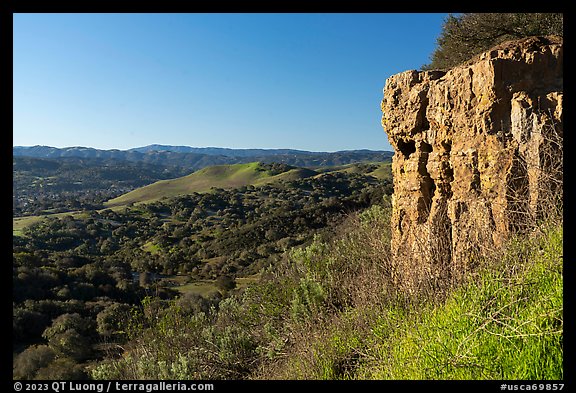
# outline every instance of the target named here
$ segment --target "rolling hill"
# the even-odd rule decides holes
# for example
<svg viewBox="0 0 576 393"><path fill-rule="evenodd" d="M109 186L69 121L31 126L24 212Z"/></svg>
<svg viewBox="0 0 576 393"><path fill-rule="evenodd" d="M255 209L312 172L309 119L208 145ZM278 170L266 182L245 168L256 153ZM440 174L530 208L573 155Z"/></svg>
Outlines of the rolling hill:
<svg viewBox="0 0 576 393"><path fill-rule="evenodd" d="M90 158L77 158L39 159L27 157L14 157L13 208L14 214L13 229L17 234L24 228L46 217L59 217L69 214L76 214L83 210L101 210L107 208L121 208L132 203L148 202L197 192L202 193L214 188L230 189L250 185L256 186L283 181L294 181L313 177L318 179L326 174L364 175L369 183L371 178L391 181L391 162L375 162L348 164L328 167L320 166L309 168L301 168L278 163L269 164L255 162L246 164L224 165L207 167L183 177L178 172L182 173L183 168L167 168L144 163L126 163Z"/></svg>
<svg viewBox="0 0 576 393"><path fill-rule="evenodd" d="M166 197L171 197L199 192L206 192L213 188L230 189L250 185L260 185L285 180L293 180L305 178L317 175L318 173L309 169L292 167L285 165L271 165L258 162L243 164L221 165L204 168L184 177L168 180L164 180L142 187L110 200L104 204L109 207L134 203L151 202Z"/></svg>
<svg viewBox="0 0 576 393"><path fill-rule="evenodd" d="M391 162L370 162L366 163L358 163L327 167L318 167L313 169L321 173L338 173L336 172L351 174L361 174L382 180L387 179L392 179Z"/></svg>

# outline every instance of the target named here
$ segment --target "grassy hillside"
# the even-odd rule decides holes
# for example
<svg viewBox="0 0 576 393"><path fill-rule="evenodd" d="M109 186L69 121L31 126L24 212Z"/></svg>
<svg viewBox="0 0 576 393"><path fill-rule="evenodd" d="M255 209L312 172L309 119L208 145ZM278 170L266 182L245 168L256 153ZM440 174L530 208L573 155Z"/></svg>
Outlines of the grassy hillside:
<svg viewBox="0 0 576 393"><path fill-rule="evenodd" d="M408 312L390 313L389 320L376 323L373 329L376 333L370 338L373 344L368 350L371 357L359 368L358 377L362 379L452 379L563 380L563 307L562 228L554 227L541 238L533 242L524 239L510 246L504 256L505 262L480 272L478 279L454 291L443 304L425 307L416 314Z"/></svg>
<svg viewBox="0 0 576 393"><path fill-rule="evenodd" d="M355 216L339 228L339 236L327 239L316 238L308 247L291 249L281 263L262 271L262 278L240 293L221 302L218 311L191 314L180 307L178 302L150 315L132 341L131 349L118 359L107 359L92 370L92 377L108 379L182 378L249 379L385 379L563 380L563 283L562 250L563 234L561 222L539 227L530 237L519 237L511 241L490 260L484 260L467 281L454 285L449 278L421 288L418 293L405 292L395 284L390 272L394 269L386 255L390 240L389 207L375 206ZM144 306L143 315L152 310Z"/></svg>
<svg viewBox="0 0 576 393"><path fill-rule="evenodd" d="M382 309L378 307L356 308L332 317L327 327L322 328L305 340L306 350L299 346L273 377L315 379L439 380L563 380L563 309L562 226L553 226L534 239L523 238L513 242L466 284L452 289L443 301L434 299L411 305L392 303Z"/></svg>
<svg viewBox="0 0 576 393"><path fill-rule="evenodd" d="M260 164L256 162L248 164L222 165L204 168L190 175L175 179L163 180L129 192L107 202L100 208L78 210L74 209L62 212L44 210L42 214L29 215L13 218L13 235L18 236L22 235L23 229L48 217L61 218L70 215L75 217L87 210L102 211L108 209L119 211L128 207L129 203L152 202L160 199L181 196L196 192L201 193L209 191L212 187L227 189L249 185L258 186L266 184L315 178L320 179L326 174L342 174L354 176L366 176L368 181L372 178L392 181L391 163L372 162L368 163L359 163L326 167L298 168L287 166L283 164Z"/></svg>
<svg viewBox="0 0 576 393"><path fill-rule="evenodd" d="M371 176L380 180L392 179L391 162L358 163L328 167L314 167L314 169L288 167L284 172L278 173L265 169L271 164L260 164L255 162L247 164L223 165L208 167L186 176L174 179L162 180L132 191L104 203L105 208L120 209L131 203L152 202L160 199L189 194L195 192L208 192L212 187L228 189L250 185L255 186L282 181L292 181L330 173L338 173L355 174ZM24 217L13 217L13 235L21 235L22 229L47 217L62 217L69 214L73 215L80 213L74 209L66 212L54 213L46 210L44 214L28 215Z"/></svg>
<svg viewBox="0 0 576 393"><path fill-rule="evenodd" d="M42 221L48 218L57 219L61 219L67 217L79 218L88 217L88 213L85 211L76 211L70 211L58 213L51 213L47 212L47 214L35 215L19 217L13 217L13 236L21 236L24 229L29 227ZM110 208L110 210L117 211L121 211L126 210L126 206L118 205ZM99 212L106 209L102 209L98 210L93 210Z"/></svg>
<svg viewBox="0 0 576 393"><path fill-rule="evenodd" d="M369 175L373 176L379 179L392 179L392 164L391 162L389 163L379 163L377 168L370 172Z"/></svg>
<svg viewBox="0 0 576 393"><path fill-rule="evenodd" d="M67 216L80 217L86 216L86 213L81 211L70 211L72 212L57 213L42 215L31 216L17 217L13 217L13 236L20 236L25 228L37 223L43 220L48 217L55 218L62 218Z"/></svg>
<svg viewBox="0 0 576 393"><path fill-rule="evenodd" d="M270 166L257 162L247 164L221 165L205 168L183 177L169 180L163 180L135 190L106 202L106 207L124 205L131 203L151 202L166 197L173 197L186 194L206 192L213 188L231 189L248 185L260 185L285 180L295 180L317 175L314 171L301 168L290 168L280 173L270 170Z"/></svg>
<svg viewBox="0 0 576 393"><path fill-rule="evenodd" d="M316 172L323 173L337 173L360 174L372 176L378 179L392 179L391 162L369 162L367 163L356 163L343 165L324 167L312 167Z"/></svg>

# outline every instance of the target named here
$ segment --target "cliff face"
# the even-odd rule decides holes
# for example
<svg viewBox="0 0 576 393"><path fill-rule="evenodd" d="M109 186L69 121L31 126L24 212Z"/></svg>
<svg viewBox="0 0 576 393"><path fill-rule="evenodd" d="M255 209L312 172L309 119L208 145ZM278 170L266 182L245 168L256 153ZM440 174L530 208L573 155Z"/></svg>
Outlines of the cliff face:
<svg viewBox="0 0 576 393"><path fill-rule="evenodd" d="M524 223L535 220L543 211L543 190L562 193L552 188L557 178L544 180L544 175L550 175L554 157L558 157L557 136L562 136L563 58L562 38L557 37L532 37L500 45L449 71L408 71L391 76L386 82L382 104L382 124L395 151L393 162L394 187L392 227L392 251L397 265L410 265L398 270L420 272L419 277L432 277L442 274L456 275L465 271L470 262L504 241L512 233L522 228Z"/></svg>

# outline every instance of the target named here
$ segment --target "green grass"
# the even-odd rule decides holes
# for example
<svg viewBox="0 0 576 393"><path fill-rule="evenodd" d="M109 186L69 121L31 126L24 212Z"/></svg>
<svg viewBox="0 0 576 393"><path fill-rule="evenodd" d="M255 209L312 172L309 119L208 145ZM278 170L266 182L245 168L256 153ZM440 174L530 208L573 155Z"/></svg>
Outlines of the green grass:
<svg viewBox="0 0 576 393"><path fill-rule="evenodd" d="M68 212L54 213L29 216L17 217L13 217L13 235L18 236L22 236L24 228L39 222L49 217L52 218L56 218L60 219L66 216L71 216L75 218L85 218L89 216L89 213L82 211L70 211ZM115 211L121 211L127 208L124 206L115 206L110 208L110 210ZM96 210L100 212L107 209Z"/></svg>
<svg viewBox="0 0 576 393"><path fill-rule="evenodd" d="M443 304L426 306L421 310L396 310L383 318L373 329L370 359L359 372L358 377L370 379L543 379L563 380L563 321L562 228L555 228L537 243L528 243L526 239L510 247L501 266L483 271L479 279L457 290Z"/></svg>
<svg viewBox="0 0 576 393"><path fill-rule="evenodd" d="M163 198L169 198L187 194L208 192L214 188L231 189L248 185L257 186L284 181L291 181L316 176L331 172L362 173L357 164L345 165L317 171L304 168L295 168L279 174L273 175L262 167L259 162L242 164L228 165L221 165L204 168L181 178L159 181L144 187L139 188L104 203L108 207L113 207L157 201ZM391 163L374 163L379 167L368 174L380 179L391 179Z"/></svg>
<svg viewBox="0 0 576 393"><path fill-rule="evenodd" d="M141 246L141 248L142 250L148 252L153 255L157 255L161 253L161 249L160 246L150 241Z"/></svg>
<svg viewBox="0 0 576 393"><path fill-rule="evenodd" d="M275 175L263 169L258 161L253 163L215 166L204 168L189 175L175 179L159 181L149 185L132 191L105 203L109 207L136 203L151 202L165 197L167 198L194 193L208 192L213 188L230 189L248 185L261 185L286 180L293 180L307 177L317 174L313 171L297 168Z"/></svg>
<svg viewBox="0 0 576 393"><path fill-rule="evenodd" d="M392 179L392 170L391 163L381 163L377 169L369 173L370 175L375 177L379 179Z"/></svg>
<svg viewBox="0 0 576 393"><path fill-rule="evenodd" d="M334 173L336 172L352 174L365 174L382 180L387 179L392 179L391 162L372 162L368 163L356 164L358 163L337 166L327 167L313 168L318 172L323 174L326 173ZM370 172L366 172L362 168L363 165L376 165L377 168Z"/></svg>
<svg viewBox="0 0 576 393"><path fill-rule="evenodd" d="M34 224L39 222L48 217L58 218L62 218L68 215L75 217L78 217L86 214L85 212L77 211L72 212L54 213L50 214L31 216L13 217L13 234L18 236L22 235L22 230L27 227Z"/></svg>
<svg viewBox="0 0 576 393"><path fill-rule="evenodd" d="M17 217L13 218L13 233L16 234L16 233L21 234L24 228L40 221L45 217L43 216L26 216L24 217Z"/></svg>
<svg viewBox="0 0 576 393"><path fill-rule="evenodd" d="M465 283L453 289L443 301L431 294L417 302L398 302L391 300L379 305L368 303L330 315L326 314L316 315L319 323L291 330L296 342L281 366L272 373L272 379L365 379L388 380L563 380L563 278L562 251L563 231L561 225L545 230L543 234L534 238L519 238L512 241L500 255L489 262Z"/></svg>
<svg viewBox="0 0 576 393"><path fill-rule="evenodd" d="M203 297L208 298L212 295L219 291L215 285L213 280L201 280L193 282L172 288L183 294L190 293L194 293Z"/></svg>

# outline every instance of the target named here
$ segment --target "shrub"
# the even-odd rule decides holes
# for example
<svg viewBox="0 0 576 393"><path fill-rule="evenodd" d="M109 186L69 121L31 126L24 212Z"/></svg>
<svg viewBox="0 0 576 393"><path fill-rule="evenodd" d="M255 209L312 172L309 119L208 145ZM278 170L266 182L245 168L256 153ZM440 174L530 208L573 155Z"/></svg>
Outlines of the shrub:
<svg viewBox="0 0 576 393"><path fill-rule="evenodd" d="M82 365L77 364L72 360L68 358L60 358L56 359L45 367L38 370L37 374L35 379L44 380L83 380L89 378Z"/></svg>
<svg viewBox="0 0 576 393"><path fill-rule="evenodd" d="M91 376L96 379L237 379L245 376L256 354L256 343L247 326L243 322L243 314L239 303L233 296L220 302L219 311L213 308L207 313L200 312L192 315L181 310L177 302L168 302L163 309L156 306L151 310L145 310L155 303L149 301L145 302L142 316L136 318L144 318L139 332L130 343L130 349L119 359L102 362L91 370Z"/></svg>
<svg viewBox="0 0 576 393"><path fill-rule="evenodd" d="M325 299L325 294L321 284L309 278L302 278L298 287L294 289L294 291L291 303L291 315L294 320L299 320L307 318L320 311L319 309L322 303Z"/></svg>
<svg viewBox="0 0 576 393"><path fill-rule="evenodd" d="M51 348L46 345L34 345L29 347L15 357L13 365L13 379L20 379L29 380L34 379L37 371L41 368L45 367L55 358L56 354Z"/></svg>
<svg viewBox="0 0 576 393"><path fill-rule="evenodd" d="M221 275L216 279L215 283L218 288L225 293L235 288L236 286L236 282L234 278L230 276L226 275Z"/></svg>
<svg viewBox="0 0 576 393"><path fill-rule="evenodd" d="M122 326L130 315L131 306L121 303L113 303L107 307L97 315L96 320L98 333L103 336L110 336L119 332Z"/></svg>
<svg viewBox="0 0 576 393"><path fill-rule="evenodd" d="M74 314L64 314L58 317L53 321L52 325L45 330L42 336L48 340L48 344L55 353L61 357L69 357L77 361L81 361L89 358L92 352L91 348L91 344L89 336L93 328L93 324L90 320L83 318L75 312Z"/></svg>

